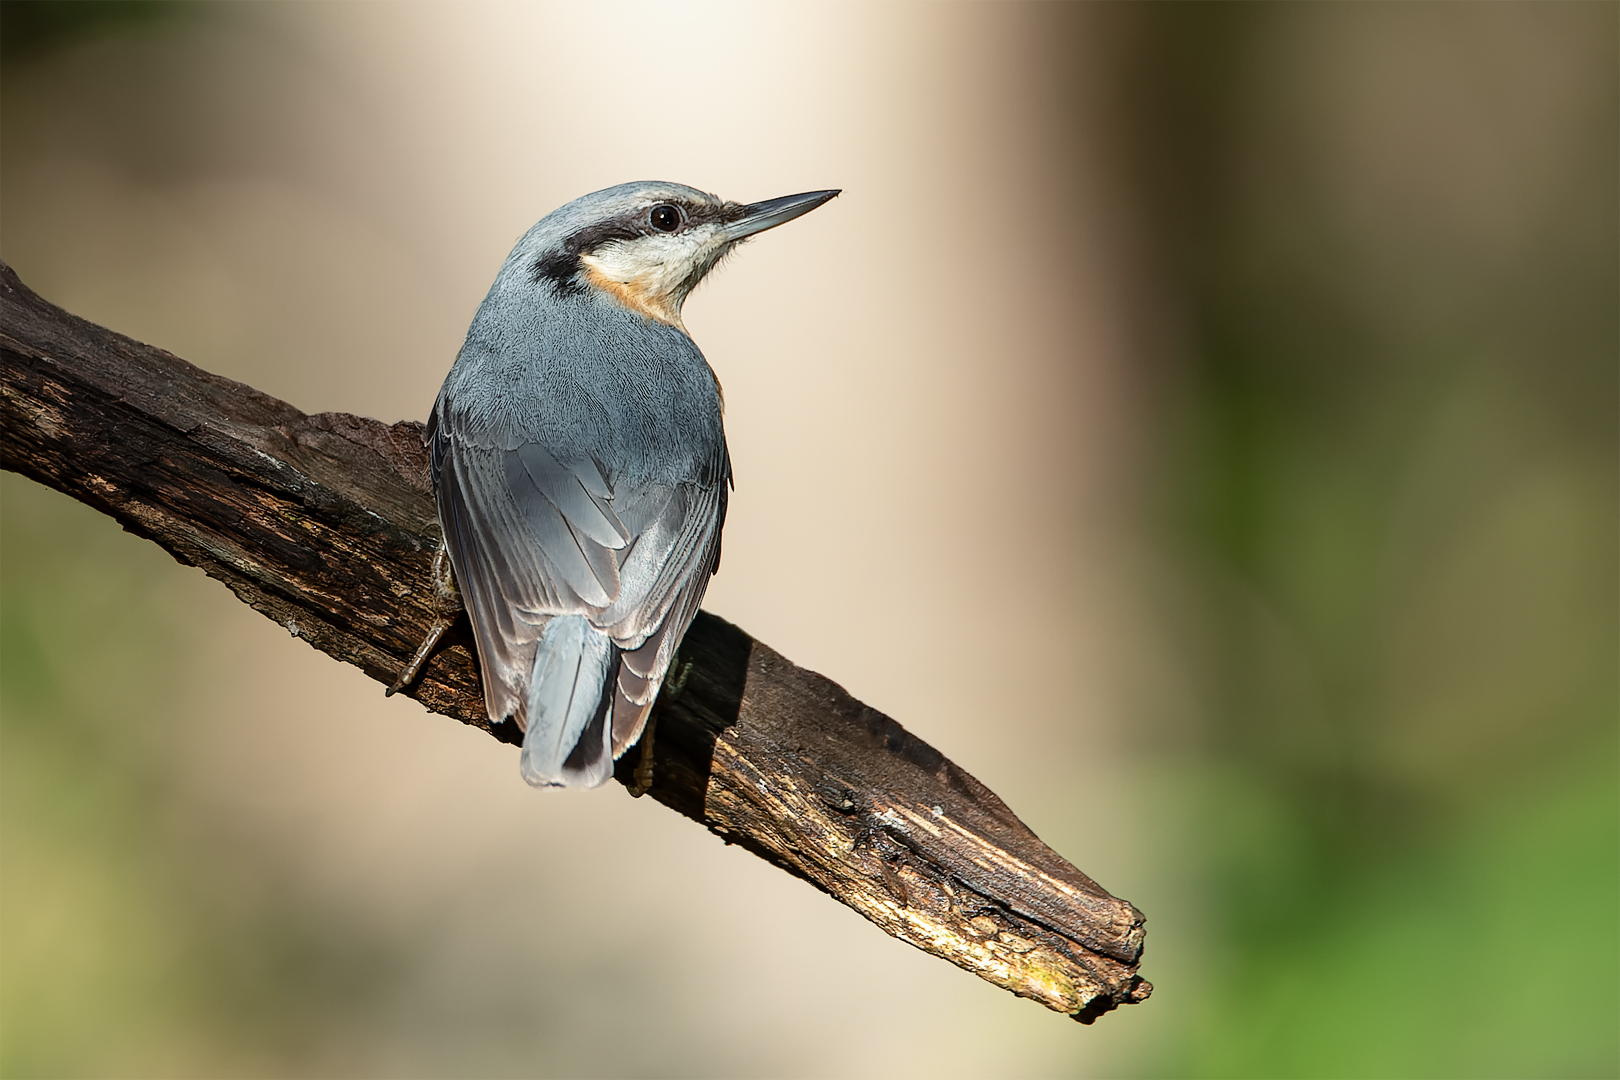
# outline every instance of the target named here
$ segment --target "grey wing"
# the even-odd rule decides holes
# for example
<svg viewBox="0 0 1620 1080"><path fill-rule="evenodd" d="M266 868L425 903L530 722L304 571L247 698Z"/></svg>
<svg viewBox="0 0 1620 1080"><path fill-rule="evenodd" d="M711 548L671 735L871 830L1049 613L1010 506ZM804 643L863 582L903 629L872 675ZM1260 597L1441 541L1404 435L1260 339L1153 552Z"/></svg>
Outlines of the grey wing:
<svg viewBox="0 0 1620 1080"><path fill-rule="evenodd" d="M526 730L527 687L541 631L553 615L582 614L611 637L620 656L612 713L613 753L617 757L638 735L680 640L690 623L718 561L729 469L722 443L721 461L691 482L611 486L600 467L588 457L564 463L537 443L525 443L513 449L481 445L447 428L436 407L430 426L434 480L444 535L474 632L484 677L486 707L491 720L515 719Z"/></svg>
<svg viewBox="0 0 1620 1080"><path fill-rule="evenodd" d="M650 520L627 511L635 524L648 523L620 563L622 601L603 615L607 628L622 651L612 715L612 752L616 759L639 735L682 638L696 614L710 577L718 568L730 470L728 460L716 471L717 483L677 486ZM650 509L657 499L647 499L645 505Z"/></svg>

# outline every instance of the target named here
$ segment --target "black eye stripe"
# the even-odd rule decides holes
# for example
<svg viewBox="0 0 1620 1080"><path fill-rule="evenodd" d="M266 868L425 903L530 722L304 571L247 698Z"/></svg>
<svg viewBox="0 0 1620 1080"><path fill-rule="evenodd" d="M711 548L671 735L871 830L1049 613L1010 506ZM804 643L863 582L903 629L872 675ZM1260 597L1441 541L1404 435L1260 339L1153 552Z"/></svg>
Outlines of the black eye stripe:
<svg viewBox="0 0 1620 1080"><path fill-rule="evenodd" d="M682 224L689 226L734 222L745 215L747 209L738 203L680 202L668 200L645 210L630 211L616 218L587 226L570 235L560 246L538 257L530 268L530 278L537 284L547 284L559 294L584 292L584 287L574 279L580 268L579 256L613 240L632 240L658 231L650 221L651 210L664 206L672 207L680 214Z"/></svg>

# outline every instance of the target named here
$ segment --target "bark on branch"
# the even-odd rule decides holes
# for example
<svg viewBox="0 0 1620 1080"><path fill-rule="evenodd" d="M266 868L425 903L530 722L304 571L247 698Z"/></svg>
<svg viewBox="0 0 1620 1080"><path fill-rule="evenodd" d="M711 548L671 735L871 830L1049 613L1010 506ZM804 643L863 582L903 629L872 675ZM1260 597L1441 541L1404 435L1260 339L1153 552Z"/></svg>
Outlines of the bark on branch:
<svg viewBox="0 0 1620 1080"><path fill-rule="evenodd" d="M313 415L62 311L26 289L9 266L0 263L0 464L87 503L229 586L239 598L322 651L388 685L435 618L429 567L439 536L419 425L332 414ZM700 612L680 652L691 668L679 689L667 685L657 706L652 797L828 893L889 933L1022 996L1086 1022L1152 992L1136 972L1144 942L1143 917L1046 847L991 791L898 724L717 617ZM464 618L445 637L408 693L429 708L512 742L512 725L488 725L470 633ZM617 778L632 787L637 751L621 760Z"/></svg>

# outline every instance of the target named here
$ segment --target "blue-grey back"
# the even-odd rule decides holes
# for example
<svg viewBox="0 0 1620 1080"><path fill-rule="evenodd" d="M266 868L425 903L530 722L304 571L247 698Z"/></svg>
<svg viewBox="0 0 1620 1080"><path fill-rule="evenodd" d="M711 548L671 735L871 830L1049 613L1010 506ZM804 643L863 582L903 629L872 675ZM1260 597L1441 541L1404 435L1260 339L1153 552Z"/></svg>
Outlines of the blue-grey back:
<svg viewBox="0 0 1620 1080"><path fill-rule="evenodd" d="M642 317L598 292L558 293L549 286L503 272L479 309L440 395L446 425L471 444L511 450L524 443L539 443L561 460L588 453L604 470L609 484L717 483L724 442L717 383L699 349L681 329Z"/></svg>

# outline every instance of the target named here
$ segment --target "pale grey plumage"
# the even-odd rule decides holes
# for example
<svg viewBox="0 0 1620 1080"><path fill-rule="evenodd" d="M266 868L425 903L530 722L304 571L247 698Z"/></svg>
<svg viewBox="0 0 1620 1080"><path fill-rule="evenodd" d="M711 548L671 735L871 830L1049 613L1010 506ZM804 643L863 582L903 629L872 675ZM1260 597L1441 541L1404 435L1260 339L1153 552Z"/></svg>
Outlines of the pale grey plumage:
<svg viewBox="0 0 1620 1080"><path fill-rule="evenodd" d="M611 776L612 763L637 737L717 563L731 473L715 376L679 321L680 302L697 282L739 239L807 211L837 193L823 192L743 207L674 183L637 183L587 195L548 215L518 241L477 313L428 423L433 477L447 548L477 641L490 719L516 721L526 732L522 774L536 785L595 786ZM680 227L661 229L672 210Z"/></svg>

